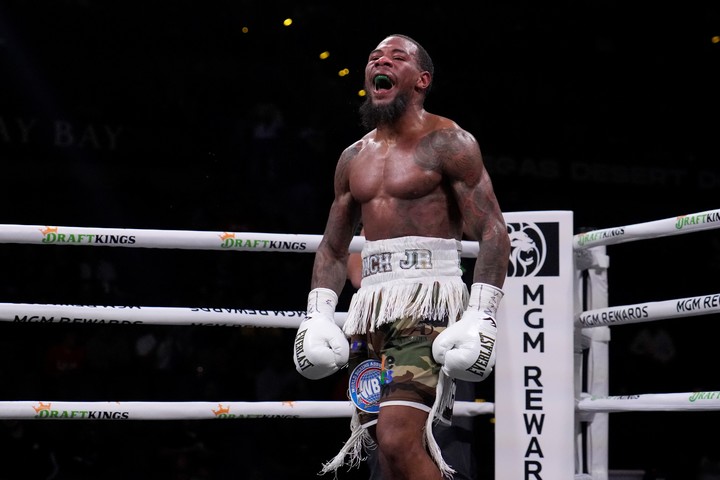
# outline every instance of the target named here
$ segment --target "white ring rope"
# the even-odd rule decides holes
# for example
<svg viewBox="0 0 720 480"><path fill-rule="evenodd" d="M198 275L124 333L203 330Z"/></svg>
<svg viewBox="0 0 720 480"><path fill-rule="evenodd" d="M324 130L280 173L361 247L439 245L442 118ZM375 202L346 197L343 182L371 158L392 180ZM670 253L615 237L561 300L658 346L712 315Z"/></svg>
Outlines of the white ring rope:
<svg viewBox="0 0 720 480"><path fill-rule="evenodd" d="M240 326L297 328L305 315L306 311L281 311L225 308L155 307L125 306L65 305L13 303L0 303L0 321L19 323L78 324L119 325L117 324L147 325ZM336 312L335 319L339 326L343 325L348 312Z"/></svg>
<svg viewBox="0 0 720 480"><path fill-rule="evenodd" d="M701 391L697 392L690 392L612 396L600 398L582 398L577 405L578 410L585 412L625 412L648 411L715 411L720 410L720 391Z"/></svg>
<svg viewBox="0 0 720 480"><path fill-rule="evenodd" d="M574 235L573 240L573 247L576 251L598 246L617 244L627 242L682 234L704 230L720 228L720 208L701 212L653 221L597 230Z"/></svg>
<svg viewBox="0 0 720 480"><path fill-rule="evenodd" d="M121 402L98 401L92 402L48 401L0 401L0 419L93 420L191 420L226 419L279 418L286 419L309 418L328 418L351 417L354 407L352 401L294 401L272 402L239 402L235 401L211 402ZM453 415L463 417L494 413L494 402L483 402L455 401Z"/></svg>
<svg viewBox="0 0 720 480"><path fill-rule="evenodd" d="M576 321L576 325L582 327L594 327L647 322L665 319L690 317L715 313L720 313L720 293L708 295L653 302L590 310L580 313Z"/></svg>
<svg viewBox="0 0 720 480"><path fill-rule="evenodd" d="M226 232L138 229L101 228L89 227L28 225L0 224L0 243L10 243L44 245L98 246L111 247L207 250L259 252L278 252L311 253L316 251L323 235L309 234L281 234L246 232ZM463 249L462 256L470 258L476 257L479 249L477 242L462 241ZM355 236L350 243L350 252L360 252L365 241L364 236Z"/></svg>
<svg viewBox="0 0 720 480"><path fill-rule="evenodd" d="M237 326L297 328L305 315L305 311L283 311L248 309L188 307L102 306L11 303L0 303L0 321L19 323L82 324L115 325L119 324L148 325ZM576 325L585 328L635 323L720 313L720 293L708 295L590 310L580 313L576 320ZM348 312L336 312L335 321L341 327L344 323Z"/></svg>
<svg viewBox="0 0 720 480"><path fill-rule="evenodd" d="M318 247L323 235L309 234L280 234L249 232L226 232L86 227L0 224L0 243L102 246L116 247L246 251L283 252L315 252ZM720 208L660 220L591 231L573 236L573 249L584 250L592 247L687 233L695 231L720 228ZM476 242L463 241L463 257L476 257L479 248ZM360 252L365 239L361 236L355 236L351 242L350 252Z"/></svg>
<svg viewBox="0 0 720 480"><path fill-rule="evenodd" d="M118 247L242 251L285 252L316 252L323 235L309 234L280 234L249 232L226 232L85 227L0 224L0 243L101 246ZM577 251L599 246L687 233L695 231L720 228L720 208L660 220L591 231L573 236L573 248ZM476 242L463 241L463 257L476 257L479 248ZM365 240L363 236L355 236L351 242L350 252L359 252Z"/></svg>
<svg viewBox="0 0 720 480"><path fill-rule="evenodd" d="M62 226L19 225L0 225L0 243L15 243L45 245L62 245L178 249L271 252L312 252L317 250L322 236L316 235L222 232L173 230L133 229Z"/></svg>

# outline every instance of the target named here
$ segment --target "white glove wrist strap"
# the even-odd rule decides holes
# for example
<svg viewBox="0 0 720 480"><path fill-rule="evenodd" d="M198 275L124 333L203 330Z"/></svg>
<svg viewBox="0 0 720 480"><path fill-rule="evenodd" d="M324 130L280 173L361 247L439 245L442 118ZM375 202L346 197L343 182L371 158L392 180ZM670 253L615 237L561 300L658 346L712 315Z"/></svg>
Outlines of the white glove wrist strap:
<svg viewBox="0 0 720 480"><path fill-rule="evenodd" d="M330 317L334 317L336 307L338 300L338 296L333 290L326 288L315 288L308 294L308 301L307 314L309 315L317 312Z"/></svg>
<svg viewBox="0 0 720 480"><path fill-rule="evenodd" d="M504 292L498 288L492 285L484 283L474 283L471 287L468 309L481 310L489 316L495 319L500 302L504 295Z"/></svg>

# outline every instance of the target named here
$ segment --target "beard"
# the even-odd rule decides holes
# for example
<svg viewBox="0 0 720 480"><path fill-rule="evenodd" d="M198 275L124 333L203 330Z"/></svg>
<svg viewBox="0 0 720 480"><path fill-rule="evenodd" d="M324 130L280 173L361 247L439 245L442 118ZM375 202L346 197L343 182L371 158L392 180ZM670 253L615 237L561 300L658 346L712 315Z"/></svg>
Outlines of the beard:
<svg viewBox="0 0 720 480"><path fill-rule="evenodd" d="M409 95L405 94L398 94L391 103L384 105L375 105L372 101L371 97L367 97L364 103L360 106L359 111L361 118L361 122L364 127L371 130L381 125L387 125L391 124L401 116L407 109L409 101Z"/></svg>

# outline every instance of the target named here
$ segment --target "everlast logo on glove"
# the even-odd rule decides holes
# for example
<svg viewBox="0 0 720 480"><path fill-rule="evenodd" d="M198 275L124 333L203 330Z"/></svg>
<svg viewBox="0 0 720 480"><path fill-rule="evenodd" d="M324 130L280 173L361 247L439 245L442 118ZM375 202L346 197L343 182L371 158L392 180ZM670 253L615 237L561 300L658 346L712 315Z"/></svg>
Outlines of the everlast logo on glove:
<svg viewBox="0 0 720 480"><path fill-rule="evenodd" d="M477 359L467 371L480 377L484 377L486 374L486 370L491 357L495 342L495 338L479 332L479 334L481 345L481 352Z"/></svg>
<svg viewBox="0 0 720 480"><path fill-rule="evenodd" d="M303 344L305 336L307 330L303 330L296 335L295 344L295 353L297 361L297 365L302 371L310 367L314 366L305 356Z"/></svg>
<svg viewBox="0 0 720 480"><path fill-rule="evenodd" d="M460 320L449 326L439 334L433 342L432 346L434 359L443 365L443 370L448 376L472 382L477 382L485 380L493 370L495 363L495 354L494 350L497 327L494 316L495 310L502 296L502 291L491 285L477 282L472 285L468 305Z"/></svg>
<svg viewBox="0 0 720 480"><path fill-rule="evenodd" d="M335 322L334 318L337 301L337 294L331 289L319 287L310 291L308 298L307 315L299 327L295 337L293 358L297 371L307 378L316 379L327 377L347 364L349 355L349 344L343 332Z"/></svg>

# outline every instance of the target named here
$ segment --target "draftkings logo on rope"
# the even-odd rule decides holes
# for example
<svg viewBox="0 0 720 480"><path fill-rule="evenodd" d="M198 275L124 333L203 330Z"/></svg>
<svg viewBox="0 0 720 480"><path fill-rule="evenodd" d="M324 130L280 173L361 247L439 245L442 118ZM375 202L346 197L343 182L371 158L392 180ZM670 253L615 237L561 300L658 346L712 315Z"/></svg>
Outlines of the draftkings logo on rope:
<svg viewBox="0 0 720 480"><path fill-rule="evenodd" d="M679 216L675 225L676 229L680 230L684 228L711 223L715 223L720 222L720 211L713 211L700 214Z"/></svg>
<svg viewBox="0 0 720 480"><path fill-rule="evenodd" d="M300 418L300 415L292 414L276 414L270 413L266 414L262 413L250 414L235 414L230 412L231 406L223 406L223 404L218 404L218 410L213 409L211 410L216 418L225 419L235 418L242 419L258 418L269 419L283 419ZM280 403L282 407L291 409L295 407L295 401L284 401Z"/></svg>
<svg viewBox="0 0 720 480"><path fill-rule="evenodd" d="M216 418L234 418L235 416L236 415L230 413L230 406L226 406L224 407L220 402L217 409L211 409L212 413L214 414Z"/></svg>
<svg viewBox="0 0 720 480"><path fill-rule="evenodd" d="M307 249L307 244L304 242L278 241L263 239L250 239L236 238L236 234L231 232L224 232L218 235L221 241L221 248L226 249L238 249L242 250L253 249L275 250L284 251L303 251Z"/></svg>
<svg viewBox="0 0 720 480"><path fill-rule="evenodd" d="M126 411L83 410L62 410L52 409L52 402L44 403L40 400L37 405L33 405L33 409L36 413L35 418L42 419L77 419L100 420L125 420L130 418L130 413Z"/></svg>
<svg viewBox="0 0 720 480"><path fill-rule="evenodd" d="M43 234L42 243L51 244L101 244L105 245L122 244L129 244L131 245L136 243L136 237L132 235L118 235L106 234L102 235L90 233L68 233L60 232L58 227L53 227L47 226L39 231Z"/></svg>
<svg viewBox="0 0 720 480"><path fill-rule="evenodd" d="M507 223L511 246L507 277L547 277L559 275L559 224L555 222L541 222L537 223L527 222Z"/></svg>

